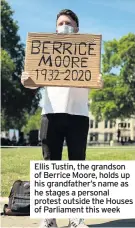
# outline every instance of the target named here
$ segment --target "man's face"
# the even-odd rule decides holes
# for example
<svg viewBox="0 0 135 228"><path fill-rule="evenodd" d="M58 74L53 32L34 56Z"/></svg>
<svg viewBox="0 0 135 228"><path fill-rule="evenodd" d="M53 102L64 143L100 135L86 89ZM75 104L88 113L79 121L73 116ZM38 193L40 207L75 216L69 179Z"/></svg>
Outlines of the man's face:
<svg viewBox="0 0 135 228"><path fill-rule="evenodd" d="M57 33L57 29L59 26L66 25L72 26L74 28L74 32L77 33L79 29L78 28L76 23L70 16L66 15L62 15L58 18L56 27L56 31Z"/></svg>

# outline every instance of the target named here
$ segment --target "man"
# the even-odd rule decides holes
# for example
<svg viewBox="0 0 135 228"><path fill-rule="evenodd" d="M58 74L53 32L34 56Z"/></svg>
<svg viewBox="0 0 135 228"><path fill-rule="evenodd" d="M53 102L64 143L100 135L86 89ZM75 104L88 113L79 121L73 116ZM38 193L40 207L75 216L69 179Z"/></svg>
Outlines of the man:
<svg viewBox="0 0 135 228"><path fill-rule="evenodd" d="M89 126L89 122L88 99L88 94L89 90L87 88L51 87L47 86L49 87L45 87L45 97L44 106L42 110L41 132L41 136L43 156L45 160L61 160L62 156L62 152L64 140L65 138L66 140L68 151L68 156L69 160L85 160L86 154L87 137L88 133ZM75 13L70 10L63 10L57 15L56 26L56 33L77 33L79 30L79 22L78 18ZM70 219L69 227L84 227L84 219ZM43 223L45 227L56 227L56 219L45 219ZM29 76L26 72L23 72L21 80L23 85L25 80L27 80ZM100 77L99 82L100 84Z"/></svg>

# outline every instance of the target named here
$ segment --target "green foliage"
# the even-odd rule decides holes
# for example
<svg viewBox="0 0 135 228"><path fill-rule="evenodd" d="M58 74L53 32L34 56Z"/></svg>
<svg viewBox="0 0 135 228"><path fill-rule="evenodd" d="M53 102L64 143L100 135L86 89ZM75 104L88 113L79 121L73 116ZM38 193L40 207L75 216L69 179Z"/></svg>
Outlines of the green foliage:
<svg viewBox="0 0 135 228"><path fill-rule="evenodd" d="M6 51L2 49L1 50L1 58L2 70L1 68L2 72L2 76L4 72L5 73L5 77L8 77L15 69L15 65L7 52L8 51Z"/></svg>
<svg viewBox="0 0 135 228"><path fill-rule="evenodd" d="M29 118L29 116L27 116L27 123L22 129L22 131L26 134L30 132L30 130L33 130L40 129L41 121L41 108L38 108L35 114L33 115Z"/></svg>
<svg viewBox="0 0 135 228"><path fill-rule="evenodd" d="M24 63L24 46L21 42L20 37L18 34L18 28L17 22L13 20L13 12L11 8L5 0L1 0L1 37L2 43L1 41L2 55L1 59L2 61L1 82L2 86L1 91L2 101L1 99L2 117L2 131L11 128L16 128L20 129L26 120L26 114L30 113L30 114L35 112L37 108L39 103L40 97L39 89L35 90L32 90L24 88L20 80L20 76L22 72Z"/></svg>
<svg viewBox="0 0 135 228"><path fill-rule="evenodd" d="M10 77L10 74L14 71L15 67L15 65L11 59L9 55L6 51L1 49L1 65L2 65L1 69L1 73L2 87L4 86L11 87L12 87L12 81ZM5 129L6 124L7 125L6 119L5 117L4 119L5 115L4 109L2 109L1 116L1 125L2 129L6 130ZM4 103L6 98L4 97L7 95L6 92L3 92L2 95L2 103ZM4 74L4 78L3 76Z"/></svg>
<svg viewBox="0 0 135 228"><path fill-rule="evenodd" d="M104 43L104 51L102 63L103 74L104 84L104 88L101 90L92 90L91 95L90 93L90 98L92 98L92 102L90 107L92 112L96 118L100 120L105 119L111 119L131 117L131 115L135 115L135 34L130 33L119 40L114 39L113 41L109 41ZM114 70L114 68L117 68L117 74L112 73Z"/></svg>

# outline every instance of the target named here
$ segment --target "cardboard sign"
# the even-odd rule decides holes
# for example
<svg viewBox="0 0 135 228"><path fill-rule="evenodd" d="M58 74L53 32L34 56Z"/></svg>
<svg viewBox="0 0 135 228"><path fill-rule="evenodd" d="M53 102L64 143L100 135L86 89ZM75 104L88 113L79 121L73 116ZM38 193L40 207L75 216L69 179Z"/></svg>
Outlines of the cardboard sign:
<svg viewBox="0 0 135 228"><path fill-rule="evenodd" d="M100 84L98 78L100 73L101 55L101 35L77 34L57 34L35 33L28 33L25 61L25 71L29 73L30 77L25 83L24 85L29 86L60 86L77 87L96 88L100 88Z"/></svg>

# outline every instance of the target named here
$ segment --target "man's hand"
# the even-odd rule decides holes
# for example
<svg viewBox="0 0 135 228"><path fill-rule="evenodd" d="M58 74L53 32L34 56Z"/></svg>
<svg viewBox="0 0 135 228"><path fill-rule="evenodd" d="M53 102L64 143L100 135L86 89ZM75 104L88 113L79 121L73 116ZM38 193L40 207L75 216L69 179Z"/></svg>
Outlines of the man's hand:
<svg viewBox="0 0 135 228"><path fill-rule="evenodd" d="M102 89L104 85L104 82L102 78L102 74L99 74L98 79L98 84L99 84Z"/></svg>
<svg viewBox="0 0 135 228"><path fill-rule="evenodd" d="M30 77L28 73L29 72L22 72L21 81L21 82L25 88L33 89L37 89L39 87L32 87L24 86L25 81L29 79Z"/></svg>
<svg viewBox="0 0 135 228"><path fill-rule="evenodd" d="M24 86L24 82L28 79L29 79L29 74L26 72L22 72L21 81L21 82Z"/></svg>

